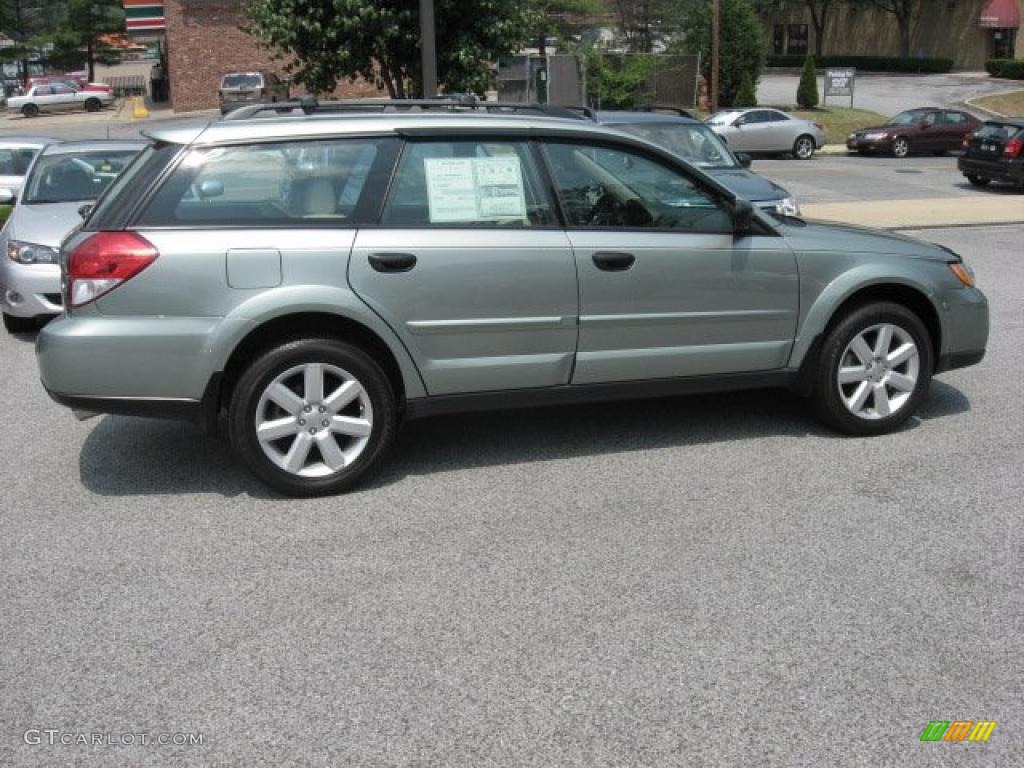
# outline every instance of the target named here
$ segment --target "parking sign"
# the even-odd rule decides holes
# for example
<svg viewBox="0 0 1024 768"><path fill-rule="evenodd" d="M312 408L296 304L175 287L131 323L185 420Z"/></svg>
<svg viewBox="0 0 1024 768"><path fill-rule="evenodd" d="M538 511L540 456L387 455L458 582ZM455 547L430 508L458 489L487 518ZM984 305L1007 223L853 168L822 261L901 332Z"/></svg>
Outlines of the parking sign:
<svg viewBox="0 0 1024 768"><path fill-rule="evenodd" d="M844 68L840 69L827 69L825 75L825 84L824 93L826 103L829 96L848 96L850 99L850 106L853 106L854 85L856 73L856 68Z"/></svg>

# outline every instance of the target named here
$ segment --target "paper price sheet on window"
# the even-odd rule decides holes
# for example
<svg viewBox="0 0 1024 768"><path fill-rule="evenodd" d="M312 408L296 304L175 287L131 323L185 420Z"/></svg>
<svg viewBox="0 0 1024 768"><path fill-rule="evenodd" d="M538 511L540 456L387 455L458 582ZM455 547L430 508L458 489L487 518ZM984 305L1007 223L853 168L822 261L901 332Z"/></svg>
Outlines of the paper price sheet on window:
<svg viewBox="0 0 1024 768"><path fill-rule="evenodd" d="M430 223L514 222L526 220L526 201L521 164L518 157L500 157L476 158L428 158L424 160L427 187Z"/></svg>

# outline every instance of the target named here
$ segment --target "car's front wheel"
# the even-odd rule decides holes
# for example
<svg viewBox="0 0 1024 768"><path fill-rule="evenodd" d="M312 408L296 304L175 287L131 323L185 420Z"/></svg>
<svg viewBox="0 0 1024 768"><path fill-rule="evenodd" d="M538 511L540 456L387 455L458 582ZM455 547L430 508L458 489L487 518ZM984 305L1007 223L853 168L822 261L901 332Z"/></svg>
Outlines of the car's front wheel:
<svg viewBox="0 0 1024 768"><path fill-rule="evenodd" d="M966 176L969 183L974 186L984 187L991 183L991 179L985 178L972 174L966 175Z"/></svg>
<svg viewBox="0 0 1024 768"><path fill-rule="evenodd" d="M792 152L797 159L804 160L808 160L812 158L815 152L816 148L815 140L810 135L802 135L795 140Z"/></svg>
<svg viewBox="0 0 1024 768"><path fill-rule="evenodd" d="M908 156L910 152L910 144L908 139L904 137L898 137L893 141L892 148L892 153L894 157L900 158L904 158Z"/></svg>
<svg viewBox="0 0 1024 768"><path fill-rule="evenodd" d="M361 349L337 340L309 338L288 342L265 353L245 370L237 382L228 409L229 431L233 447L251 472L276 489L293 496L327 495L346 491L374 470L395 438L398 426L397 406L391 384L379 365Z"/></svg>
<svg viewBox="0 0 1024 768"><path fill-rule="evenodd" d="M930 334L918 316L902 305L891 303L870 303L851 311L835 325L826 338L820 356L814 397L817 412L825 423L843 433L862 436L882 434L894 430L913 414L927 390L933 366Z"/></svg>
<svg viewBox="0 0 1024 768"><path fill-rule="evenodd" d="M22 108L22 113L24 117L29 118L37 116L39 113L39 109L37 105L33 104L25 104Z"/></svg>

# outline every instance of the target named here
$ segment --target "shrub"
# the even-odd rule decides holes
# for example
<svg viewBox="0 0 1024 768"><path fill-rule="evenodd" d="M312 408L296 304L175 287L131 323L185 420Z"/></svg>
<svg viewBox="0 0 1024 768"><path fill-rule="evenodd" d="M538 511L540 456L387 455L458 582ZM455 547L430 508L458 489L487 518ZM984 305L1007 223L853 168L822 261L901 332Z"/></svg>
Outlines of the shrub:
<svg viewBox="0 0 1024 768"><path fill-rule="evenodd" d="M757 106L756 90L749 73L745 73L734 101L733 106L738 107L753 107Z"/></svg>
<svg viewBox="0 0 1024 768"><path fill-rule="evenodd" d="M801 107L807 109L813 108L817 106L819 102L819 95L817 85L817 80L813 56L808 55L805 60L802 73L797 92L797 104Z"/></svg>
<svg viewBox="0 0 1024 768"><path fill-rule="evenodd" d="M758 79L764 64L766 47L762 25L752 5L750 0L720 0L719 105L727 108L736 104L744 77L750 78L752 88ZM710 13L696 14L685 38L670 45L669 52L700 52L702 72L710 84L711 44Z"/></svg>
<svg viewBox="0 0 1024 768"><path fill-rule="evenodd" d="M922 73L943 73L951 71L954 63L952 59L942 58L903 58L897 57L828 55L813 58L817 67L853 67L863 71ZM802 66L805 60L803 55L777 55L768 57L767 66L794 68Z"/></svg>
<svg viewBox="0 0 1024 768"><path fill-rule="evenodd" d="M991 59L986 62L985 67L991 76L1015 79L1024 79L1024 59Z"/></svg>

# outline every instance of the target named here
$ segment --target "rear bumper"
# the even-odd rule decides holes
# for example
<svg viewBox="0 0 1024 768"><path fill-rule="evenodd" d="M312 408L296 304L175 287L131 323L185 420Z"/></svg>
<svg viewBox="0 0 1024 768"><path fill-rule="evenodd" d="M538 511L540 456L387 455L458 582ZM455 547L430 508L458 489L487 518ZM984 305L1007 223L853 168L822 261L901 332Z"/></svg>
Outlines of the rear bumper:
<svg viewBox="0 0 1024 768"><path fill-rule="evenodd" d="M963 156L958 159L958 168L964 176L971 175L998 181L1003 181L1019 184L1024 184L1024 158L1013 159L1008 161L984 160Z"/></svg>

